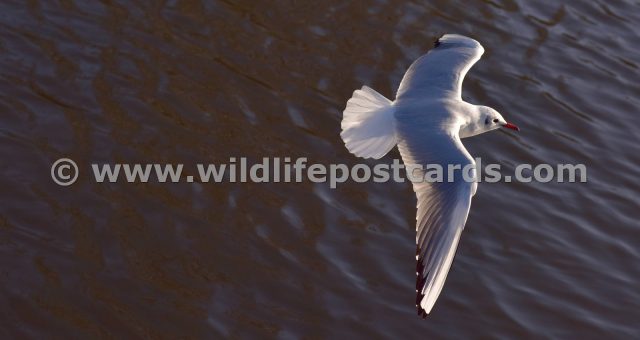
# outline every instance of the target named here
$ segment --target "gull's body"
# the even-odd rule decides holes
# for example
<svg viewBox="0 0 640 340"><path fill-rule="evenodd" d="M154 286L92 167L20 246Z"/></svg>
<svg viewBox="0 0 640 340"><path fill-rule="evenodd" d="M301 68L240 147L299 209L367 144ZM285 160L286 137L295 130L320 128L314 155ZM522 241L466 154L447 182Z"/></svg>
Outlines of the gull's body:
<svg viewBox="0 0 640 340"><path fill-rule="evenodd" d="M344 112L341 135L348 150L357 156L368 158L380 158L397 145L405 165L418 165L437 164L446 170L448 165L459 165L461 169L468 165L475 165L474 160L464 147L460 139L503 127L518 129L513 125L506 122L498 112L488 107L475 105L463 101L461 97L462 82L466 73L485 51L476 40L459 35L447 34L436 41L435 48L414 62L404 76L393 102L366 86L355 91ZM445 178L444 182L413 181L413 188L417 195L416 236L416 306L423 317L430 312L441 291L455 253L460 236L466 222L472 198L476 191L477 181L464 181L459 171L453 180ZM413 171L413 176L425 176L422 170Z"/></svg>

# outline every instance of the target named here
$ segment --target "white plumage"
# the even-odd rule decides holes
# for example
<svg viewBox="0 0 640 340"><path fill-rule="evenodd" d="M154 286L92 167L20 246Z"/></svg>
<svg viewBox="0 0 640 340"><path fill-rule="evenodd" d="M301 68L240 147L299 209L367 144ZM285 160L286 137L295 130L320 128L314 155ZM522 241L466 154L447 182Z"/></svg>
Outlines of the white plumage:
<svg viewBox="0 0 640 340"><path fill-rule="evenodd" d="M362 89L354 91L352 98L348 100L341 125L342 131L341 135L348 150L355 155L361 157L378 159L382 157L392 149L396 144L395 131L393 127L394 122L392 102L374 90L364 85Z"/></svg>
<svg viewBox="0 0 640 340"><path fill-rule="evenodd" d="M393 102L366 86L354 92L343 113L341 136L348 150L356 156L367 158L381 158L397 144L405 166L418 165L422 167L413 173L414 177L425 177L426 164L437 164L446 170L448 165L475 166L474 160L464 147L460 139L496 129L500 126L517 130L516 126L506 122L497 111L488 107L465 103L461 98L461 89L464 76L485 51L475 39L448 33L437 40L433 49L415 61L405 73ZM417 199L416 232L416 304L419 314L425 317L431 310L442 289L470 209L471 198L475 193L477 185L476 180L466 181L459 170L450 181L446 177L443 182L414 181L413 186Z"/></svg>

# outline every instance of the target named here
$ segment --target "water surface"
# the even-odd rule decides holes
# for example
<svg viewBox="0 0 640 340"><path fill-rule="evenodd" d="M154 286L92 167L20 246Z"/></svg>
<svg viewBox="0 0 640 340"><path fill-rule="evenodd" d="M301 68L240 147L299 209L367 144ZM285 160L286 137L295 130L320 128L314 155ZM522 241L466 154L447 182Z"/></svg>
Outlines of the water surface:
<svg viewBox="0 0 640 340"><path fill-rule="evenodd" d="M278 4L226 1L5 1L0 6L0 277L0 337L41 337L52 333L61 337L193 338L252 337L299 338L458 338L463 337L638 338L640 313L640 245L638 179L640 137L638 70L640 8L636 2L463 1L282 2ZM219 184L96 184L86 175L70 187L55 186L49 175L50 165L59 157L70 157L81 165L104 162L159 163L222 163L233 157L308 157L310 162L356 164L339 139L341 112L353 90L365 84L392 98L406 68L442 33L460 33L480 40L487 52L467 76L462 94L467 101L492 106L523 129L521 133L495 132L464 141L472 155L502 164L507 174L519 163L582 163L588 166L588 183L481 183L447 283L431 315L425 321L417 317L414 306L414 231L415 197L408 183L346 183L333 190L323 183ZM389 163L399 155L396 149L380 161Z"/></svg>

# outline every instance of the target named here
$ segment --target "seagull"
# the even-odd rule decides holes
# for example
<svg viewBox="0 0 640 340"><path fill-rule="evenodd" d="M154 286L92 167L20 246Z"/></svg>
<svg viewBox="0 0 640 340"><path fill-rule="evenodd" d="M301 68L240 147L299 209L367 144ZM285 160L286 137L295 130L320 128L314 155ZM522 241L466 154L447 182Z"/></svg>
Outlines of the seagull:
<svg viewBox="0 0 640 340"><path fill-rule="evenodd" d="M471 38L455 34L446 34L436 40L432 49L413 63L405 74L398 88L395 101L390 100L367 86L355 91L347 103L341 124L341 137L349 151L357 157L379 159L397 145L406 169L411 165L413 178L426 175L426 164L436 165L446 170L451 165L469 166L472 170L471 180L465 180L459 172L443 181L411 180L417 199L416 230L416 304L418 315L424 318L430 313L442 289L453 260L460 237L468 216L472 196L476 194L477 184L474 160L462 144L461 139L497 129L501 127L519 131L517 126L506 121L499 112L490 107L471 104L462 100L461 93L463 80L467 72L480 58L485 51L479 42Z"/></svg>

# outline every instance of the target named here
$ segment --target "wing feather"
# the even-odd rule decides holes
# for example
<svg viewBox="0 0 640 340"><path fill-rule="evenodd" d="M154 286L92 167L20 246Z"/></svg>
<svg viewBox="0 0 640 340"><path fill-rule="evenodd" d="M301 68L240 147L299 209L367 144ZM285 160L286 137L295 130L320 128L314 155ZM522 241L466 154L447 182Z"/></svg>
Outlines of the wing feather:
<svg viewBox="0 0 640 340"><path fill-rule="evenodd" d="M398 146L405 165L411 164L422 165L414 173L414 178L424 178L427 164L437 164L441 166L445 174L443 182L413 181L413 187L417 198L416 229L416 304L419 314L424 317L430 312L441 291L454 257L462 230L464 229L476 183L464 181L462 170L453 172L453 177L450 182L446 176L448 164L459 164L461 169L468 165L475 165L474 161L462 144L457 135L444 132L426 131L415 126L406 126L400 122L399 128L402 133Z"/></svg>
<svg viewBox="0 0 640 340"><path fill-rule="evenodd" d="M397 99L415 97L423 98L426 96L442 98L452 97L461 100L461 91L463 79L468 71L480 58L484 50L480 43L473 39L455 34L447 34L436 40L436 46L426 54L422 56L413 63L403 77L396 96Z"/></svg>

